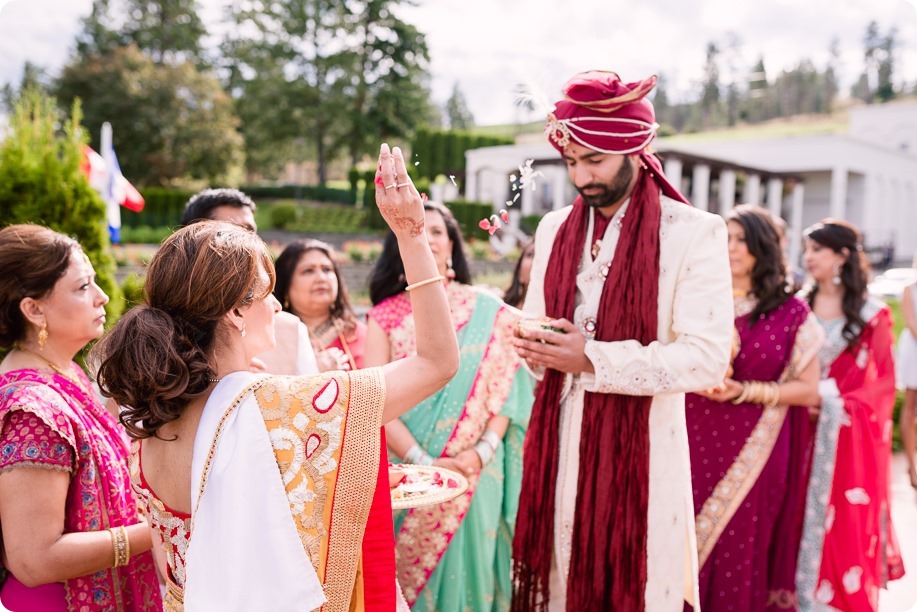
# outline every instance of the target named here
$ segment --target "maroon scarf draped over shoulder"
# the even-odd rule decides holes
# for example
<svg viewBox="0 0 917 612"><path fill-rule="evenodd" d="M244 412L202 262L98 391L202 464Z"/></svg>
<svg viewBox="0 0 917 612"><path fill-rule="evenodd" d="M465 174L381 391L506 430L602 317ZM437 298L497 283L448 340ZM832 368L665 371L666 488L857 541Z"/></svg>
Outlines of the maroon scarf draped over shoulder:
<svg viewBox="0 0 917 612"><path fill-rule="evenodd" d="M649 476L649 413L652 397L586 392L579 452L579 469L571 561L567 583L567 610L643 610L647 573L647 519ZM661 208L659 190L676 200L688 202L665 178L657 160L646 152L639 154L642 167L624 219L612 266L605 283L598 312L596 339L602 341L636 340L645 345L657 339L657 323ZM511 609L518 611L547 609L552 556L559 452L560 403L565 374L549 369L538 389L525 445L523 479L513 547L514 597ZM558 282L544 284L546 315L573 321L578 266L582 256L591 210L579 196L570 215L558 230L545 276Z"/></svg>

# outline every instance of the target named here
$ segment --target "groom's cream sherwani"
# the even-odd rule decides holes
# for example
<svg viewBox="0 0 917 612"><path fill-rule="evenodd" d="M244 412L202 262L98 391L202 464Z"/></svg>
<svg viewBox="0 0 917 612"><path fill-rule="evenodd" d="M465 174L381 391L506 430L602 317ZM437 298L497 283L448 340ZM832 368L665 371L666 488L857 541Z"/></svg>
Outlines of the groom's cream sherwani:
<svg viewBox="0 0 917 612"><path fill-rule="evenodd" d="M684 600L697 601L697 556L688 443L685 419L684 393L721 384L728 364L733 333L733 303L725 224L722 218L661 196L660 269L658 303L658 339L645 347L635 340L611 342L587 340L585 352L594 366L595 374L567 375L562 401L560 443L550 609L564 610L575 509L584 392L653 395L650 415L650 471L648 515L646 610L681 612ZM589 245L593 244L591 218L579 268L574 323L580 325L596 315L609 265L627 265L628 261L612 262L629 201L619 210L605 232L599 254L593 261ZM570 213L572 206L545 215L537 230L531 279L524 308L527 316L544 317L544 276L558 229ZM627 292L627 286L613 289Z"/></svg>

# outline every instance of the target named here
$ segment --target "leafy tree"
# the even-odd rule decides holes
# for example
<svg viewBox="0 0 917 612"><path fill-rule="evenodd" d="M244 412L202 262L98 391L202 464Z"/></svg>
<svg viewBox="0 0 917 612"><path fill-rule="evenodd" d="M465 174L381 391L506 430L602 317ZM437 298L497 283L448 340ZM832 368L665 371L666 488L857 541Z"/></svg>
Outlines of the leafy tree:
<svg viewBox="0 0 917 612"><path fill-rule="evenodd" d="M667 89L668 85L667 80L664 74L658 74L657 83L654 89L653 104L657 119L660 123L666 122L670 106Z"/></svg>
<svg viewBox="0 0 917 612"><path fill-rule="evenodd" d="M132 18L124 24L122 30L127 41L135 44L152 58L155 63L190 61L198 65L203 65L203 56L201 40L206 34L206 30L198 15L196 0L127 0L127 9Z"/></svg>
<svg viewBox="0 0 917 612"><path fill-rule="evenodd" d="M79 242L95 268L98 284L111 299L106 308L109 324L114 322L123 309L123 300L114 275L115 267L108 236L106 208L98 193L90 187L80 168L85 142L85 133L80 126L80 110L78 102L72 109L70 119L62 123L53 99L36 89L26 90L14 107L7 136L0 144L0 226L19 223L38 223L75 238Z"/></svg>
<svg viewBox="0 0 917 612"><path fill-rule="evenodd" d="M726 117L727 125L732 126L738 121L739 115L740 98L743 94L741 89L747 69L743 64L741 53L741 40L735 32L728 32L723 46L727 80L726 91Z"/></svg>
<svg viewBox="0 0 917 612"><path fill-rule="evenodd" d="M406 138L417 123L424 123L429 116L429 95L426 84L427 46L421 33L397 17L392 9L404 0L279 0L266 6L251 0L243 0L234 14L237 30L223 45L230 90L236 98L250 152L249 170L270 171L283 157L268 149L285 149L298 136L310 143L321 183L326 180L328 163L346 150L353 165L382 138ZM274 102L268 110L261 101L266 98Z"/></svg>
<svg viewBox="0 0 917 612"><path fill-rule="evenodd" d="M236 130L238 123L231 100L215 77L200 73L190 62L158 65L135 46L114 49L107 55L77 59L65 68L56 84L55 93L62 104L69 105L77 98L82 100L86 126L96 147L102 123L109 121L113 127L113 143L124 175L142 185L164 185L183 178L202 179L215 182L227 179L241 163L242 139Z"/></svg>
<svg viewBox="0 0 917 612"><path fill-rule="evenodd" d="M894 52L896 45L896 38L897 32L896 28L892 28L887 35L883 38L880 46L881 56L877 68L877 77L876 98L882 102L888 101L894 98L896 94L893 83L894 63Z"/></svg>
<svg viewBox="0 0 917 612"><path fill-rule="evenodd" d="M76 52L82 58L102 55L127 43L117 29L118 24L111 14L110 0L94 0L90 14L82 19L82 28L76 37Z"/></svg>
<svg viewBox="0 0 917 612"><path fill-rule="evenodd" d="M206 34L206 30L199 16L196 0L94 0L91 12L83 21L83 27L77 39L77 53L84 58L106 54L120 47L134 44L158 64L190 61L200 67L205 65L201 41Z"/></svg>
<svg viewBox="0 0 917 612"><path fill-rule="evenodd" d="M825 69L824 77L825 81L825 87L826 105L829 112L833 108L835 100L839 91L838 79L837 74L839 69L840 55L840 46L839 39L835 36L831 42L829 48L829 59Z"/></svg>
<svg viewBox="0 0 917 612"><path fill-rule="evenodd" d="M453 87L452 93L445 105L445 113L448 123L448 127L454 130L466 130L474 127L474 118L459 87L457 81Z"/></svg>
<svg viewBox="0 0 917 612"><path fill-rule="evenodd" d="M867 102L878 101L883 102L894 98L896 92L893 85L894 67L894 50L897 45L896 41L897 31L894 27L884 36L880 33L878 23L874 20L868 24L863 38L866 82L867 87L863 88L863 83L857 83L854 92Z"/></svg>
<svg viewBox="0 0 917 612"><path fill-rule="evenodd" d="M720 87L720 72L718 62L720 50L715 41L711 41L707 44L700 106L703 127L710 127L716 119L719 109L721 96Z"/></svg>
<svg viewBox="0 0 917 612"><path fill-rule="evenodd" d="M27 60L23 67L23 73L18 87L14 87L9 83L5 84L0 91L0 105L8 111L13 111L22 94L27 91L32 90L46 91L49 85L49 78L45 69Z"/></svg>

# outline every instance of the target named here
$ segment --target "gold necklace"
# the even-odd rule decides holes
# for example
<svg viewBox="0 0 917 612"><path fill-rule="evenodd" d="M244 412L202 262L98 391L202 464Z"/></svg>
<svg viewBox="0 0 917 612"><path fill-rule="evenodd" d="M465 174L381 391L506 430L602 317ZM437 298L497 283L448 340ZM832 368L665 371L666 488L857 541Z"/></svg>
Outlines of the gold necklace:
<svg viewBox="0 0 917 612"><path fill-rule="evenodd" d="M42 361L50 367L53 371L66 378L84 390L86 390L82 382L71 374L69 374L53 362L41 355L23 347L17 346L18 350L31 355Z"/></svg>

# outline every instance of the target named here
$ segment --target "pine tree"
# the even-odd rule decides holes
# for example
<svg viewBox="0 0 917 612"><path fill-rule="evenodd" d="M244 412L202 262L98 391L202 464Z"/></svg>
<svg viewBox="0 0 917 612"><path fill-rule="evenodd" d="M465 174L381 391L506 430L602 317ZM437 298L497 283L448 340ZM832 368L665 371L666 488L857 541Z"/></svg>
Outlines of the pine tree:
<svg viewBox="0 0 917 612"><path fill-rule="evenodd" d="M445 114L448 121L448 127L453 130L466 130L474 127L474 118L459 87L457 81L454 85L452 93L445 105Z"/></svg>

